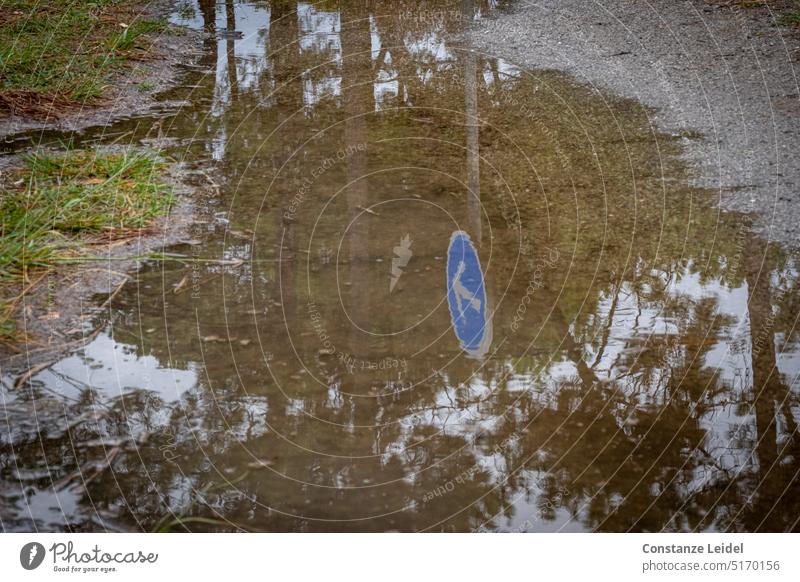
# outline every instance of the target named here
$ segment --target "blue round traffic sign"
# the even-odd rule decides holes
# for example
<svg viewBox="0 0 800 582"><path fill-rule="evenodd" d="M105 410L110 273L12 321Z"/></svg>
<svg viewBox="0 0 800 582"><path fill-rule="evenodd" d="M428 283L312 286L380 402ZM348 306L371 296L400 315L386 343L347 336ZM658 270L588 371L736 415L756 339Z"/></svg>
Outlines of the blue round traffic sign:
<svg viewBox="0 0 800 582"><path fill-rule="evenodd" d="M451 235L447 257L447 297L453 328L463 350L473 357L482 357L488 350L491 340L491 323L488 312L484 279L477 252L468 234L463 231L456 231Z"/></svg>

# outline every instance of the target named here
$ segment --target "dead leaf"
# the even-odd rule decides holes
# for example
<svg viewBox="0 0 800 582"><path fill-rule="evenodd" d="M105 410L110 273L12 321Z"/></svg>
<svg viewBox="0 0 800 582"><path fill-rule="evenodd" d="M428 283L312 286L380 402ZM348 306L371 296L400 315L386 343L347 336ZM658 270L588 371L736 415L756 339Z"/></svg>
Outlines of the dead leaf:
<svg viewBox="0 0 800 582"><path fill-rule="evenodd" d="M176 284L172 290L173 294L179 294L186 286L189 280L188 275L186 275Z"/></svg>
<svg viewBox="0 0 800 582"><path fill-rule="evenodd" d="M270 460L266 459L258 459L258 460L248 463L248 468L254 469L265 468L269 467L274 463Z"/></svg>
<svg viewBox="0 0 800 582"><path fill-rule="evenodd" d="M359 205L360 206L357 206L358 209L363 211L364 212L371 214L375 216L379 216L380 214L368 208L363 207Z"/></svg>

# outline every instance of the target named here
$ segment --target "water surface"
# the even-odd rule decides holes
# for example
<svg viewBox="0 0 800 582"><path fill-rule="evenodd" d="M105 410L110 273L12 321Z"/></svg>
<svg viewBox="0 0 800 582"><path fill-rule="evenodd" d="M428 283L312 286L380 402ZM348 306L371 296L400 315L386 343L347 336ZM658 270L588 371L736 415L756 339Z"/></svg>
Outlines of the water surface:
<svg viewBox="0 0 800 582"><path fill-rule="evenodd" d="M216 193L187 243L170 248L164 260L150 260L97 318L104 330L86 346L15 389L4 378L0 452L0 522L4 530L393 531L781 531L799 528L798 371L796 259L750 235L747 217L722 213L713 205L720 192L695 189L680 150L691 136L658 133L650 111L554 71L527 71L459 44L459 30L500 8L492 3L222 2L185 2L173 21L208 32L204 56L156 112L79 135L85 143L118 140L162 145L165 152L196 170Z"/></svg>

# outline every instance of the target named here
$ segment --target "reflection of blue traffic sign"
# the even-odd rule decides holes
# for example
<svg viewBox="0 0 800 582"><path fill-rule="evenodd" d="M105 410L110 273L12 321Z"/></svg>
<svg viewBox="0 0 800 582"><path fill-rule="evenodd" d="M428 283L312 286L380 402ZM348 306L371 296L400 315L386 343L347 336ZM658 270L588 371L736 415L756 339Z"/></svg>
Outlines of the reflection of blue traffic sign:
<svg viewBox="0 0 800 582"><path fill-rule="evenodd" d="M491 322L488 315L483 275L478 255L468 234L463 231L456 231L451 236L448 250L447 271L447 298L454 331L460 342L462 349L472 356L481 357L487 352L491 341Z"/></svg>

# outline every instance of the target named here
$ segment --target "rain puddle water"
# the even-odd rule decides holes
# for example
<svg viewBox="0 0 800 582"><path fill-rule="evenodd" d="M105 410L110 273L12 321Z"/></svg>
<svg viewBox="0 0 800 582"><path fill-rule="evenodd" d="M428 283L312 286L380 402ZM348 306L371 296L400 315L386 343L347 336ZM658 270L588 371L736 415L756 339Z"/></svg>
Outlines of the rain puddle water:
<svg viewBox="0 0 800 582"><path fill-rule="evenodd" d="M751 236L746 217L722 213L713 206L718 192L695 189L679 156L685 137L660 134L641 105L610 96L554 71L521 71L509 62L467 51L457 40L466 20L489 16L495 5L466 2L185 2L173 19L208 32L204 56L158 112L83 133L82 142L128 139L163 144L167 154L203 170L217 192L191 243L171 247L167 259L147 262L104 312L105 329L87 346L14 388L4 379L0 445L0 521L4 530L69 530L470 531L784 530L798 527L799 358L796 327L798 273L794 258Z"/></svg>

